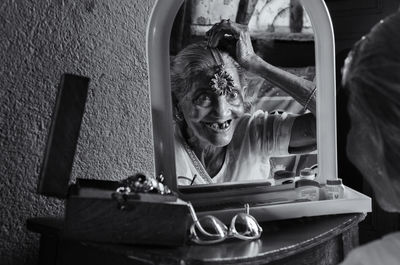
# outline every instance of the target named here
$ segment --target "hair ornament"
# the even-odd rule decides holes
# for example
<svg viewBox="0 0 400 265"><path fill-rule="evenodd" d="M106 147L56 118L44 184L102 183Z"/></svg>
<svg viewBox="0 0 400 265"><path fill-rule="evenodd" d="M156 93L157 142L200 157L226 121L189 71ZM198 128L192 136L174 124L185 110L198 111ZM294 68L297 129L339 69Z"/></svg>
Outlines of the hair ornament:
<svg viewBox="0 0 400 265"><path fill-rule="evenodd" d="M211 77L210 86L213 92L221 96L222 95L226 94L231 93L233 88L234 88L234 81L231 75L224 69L224 65L219 65L217 66L216 67L216 71L212 78Z"/></svg>
<svg viewBox="0 0 400 265"><path fill-rule="evenodd" d="M222 55L220 53L217 49L210 48L211 53L216 63L215 72L211 79L210 84L209 84L213 92L221 96L222 95L232 92L232 90L234 87L234 80L232 76L225 70L225 66L222 59Z"/></svg>

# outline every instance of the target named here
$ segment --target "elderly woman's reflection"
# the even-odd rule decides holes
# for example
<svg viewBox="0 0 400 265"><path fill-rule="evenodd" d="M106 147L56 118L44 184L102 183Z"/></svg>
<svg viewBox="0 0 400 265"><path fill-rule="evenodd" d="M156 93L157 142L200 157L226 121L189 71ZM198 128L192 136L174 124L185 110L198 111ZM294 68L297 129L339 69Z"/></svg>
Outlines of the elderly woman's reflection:
<svg viewBox="0 0 400 265"><path fill-rule="evenodd" d="M311 82L288 73L267 63L254 53L249 33L243 26L224 19L207 32L208 42L201 42L188 46L175 57L171 67L172 92L176 125L175 132L175 152L178 181L179 185L205 184L237 181L260 180L270 178L270 170L269 157L313 151L316 147L315 126L315 85ZM269 114L262 111L249 112L250 107L246 99L247 86L244 70L254 73L280 87L311 112L302 115L278 114Z"/></svg>

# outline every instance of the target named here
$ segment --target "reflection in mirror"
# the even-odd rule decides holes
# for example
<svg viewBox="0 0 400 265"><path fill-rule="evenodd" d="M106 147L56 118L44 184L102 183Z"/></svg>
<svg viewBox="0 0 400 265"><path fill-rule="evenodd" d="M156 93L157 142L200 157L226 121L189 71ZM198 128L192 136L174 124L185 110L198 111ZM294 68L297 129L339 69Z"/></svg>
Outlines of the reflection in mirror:
<svg viewBox="0 0 400 265"><path fill-rule="evenodd" d="M291 184L301 176L312 179L317 176L316 124L315 120L316 102L314 36L310 21L304 9L297 0L237 0L229 1L219 0L213 1L185 0L175 19L170 40L171 72L171 84L175 141L175 154L177 182L180 187L221 183L262 183L266 185L278 185Z"/></svg>

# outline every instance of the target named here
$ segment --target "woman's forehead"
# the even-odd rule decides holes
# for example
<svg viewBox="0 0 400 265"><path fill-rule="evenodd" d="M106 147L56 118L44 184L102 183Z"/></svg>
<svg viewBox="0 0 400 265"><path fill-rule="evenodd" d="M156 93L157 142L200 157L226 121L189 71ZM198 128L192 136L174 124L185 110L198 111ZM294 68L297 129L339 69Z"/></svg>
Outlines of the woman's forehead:
<svg viewBox="0 0 400 265"><path fill-rule="evenodd" d="M215 67L212 69L206 69L193 76L192 78L190 87L193 88L208 88L212 79L213 79L218 72L219 70ZM234 67L228 67L226 66L222 69L232 78L234 82L234 86L238 89L241 89L240 77L239 76L238 70Z"/></svg>

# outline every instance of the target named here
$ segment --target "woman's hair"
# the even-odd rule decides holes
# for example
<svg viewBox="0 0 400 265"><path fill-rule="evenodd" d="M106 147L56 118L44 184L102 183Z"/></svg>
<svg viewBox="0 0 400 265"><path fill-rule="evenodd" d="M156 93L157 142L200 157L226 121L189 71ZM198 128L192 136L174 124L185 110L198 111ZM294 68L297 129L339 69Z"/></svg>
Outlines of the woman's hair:
<svg viewBox="0 0 400 265"><path fill-rule="evenodd" d="M210 48L207 48L207 42L199 42L190 45L185 48L176 55L171 62L171 86L172 96L174 107L177 104L179 99L186 95L195 79L201 74L205 74L212 75L215 71L215 67L217 64L212 55ZM225 51L218 50L222 56L223 61L227 68L233 67L238 71L240 82L241 87L245 90L247 83L244 71L234 59Z"/></svg>
<svg viewBox="0 0 400 265"><path fill-rule="evenodd" d="M391 189L384 191L392 195L394 205L400 206L400 13L398 12L377 24L372 30L357 43L349 54L347 74L345 70L343 83L347 87L349 95L348 109L352 112L351 116L358 116L367 130L360 130L359 142L368 139L363 145L361 156L367 156L360 171L369 178L386 178L393 182ZM380 189L379 180L374 189Z"/></svg>

